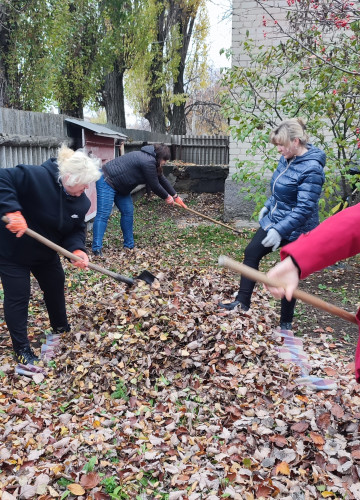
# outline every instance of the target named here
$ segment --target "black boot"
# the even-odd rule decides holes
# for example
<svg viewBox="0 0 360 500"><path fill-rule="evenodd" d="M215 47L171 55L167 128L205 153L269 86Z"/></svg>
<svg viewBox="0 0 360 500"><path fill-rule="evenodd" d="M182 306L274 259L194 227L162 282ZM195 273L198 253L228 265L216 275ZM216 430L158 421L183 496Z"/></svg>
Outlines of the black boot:
<svg viewBox="0 0 360 500"><path fill-rule="evenodd" d="M230 303L218 303L218 306L227 310L233 310L237 307L240 306L240 309L245 312L249 310L249 307L246 306L239 301L237 300L234 301Z"/></svg>
<svg viewBox="0 0 360 500"><path fill-rule="evenodd" d="M290 322L280 322L280 329L283 330L292 330L292 323Z"/></svg>
<svg viewBox="0 0 360 500"><path fill-rule="evenodd" d="M14 357L17 362L25 365L27 364L31 364L33 365L40 360L35 354L32 350L30 346L26 346L15 351Z"/></svg>
<svg viewBox="0 0 360 500"><path fill-rule="evenodd" d="M69 324L65 327L56 327L52 329L53 331L52 333L55 335L60 335L64 333L69 332L71 329Z"/></svg>

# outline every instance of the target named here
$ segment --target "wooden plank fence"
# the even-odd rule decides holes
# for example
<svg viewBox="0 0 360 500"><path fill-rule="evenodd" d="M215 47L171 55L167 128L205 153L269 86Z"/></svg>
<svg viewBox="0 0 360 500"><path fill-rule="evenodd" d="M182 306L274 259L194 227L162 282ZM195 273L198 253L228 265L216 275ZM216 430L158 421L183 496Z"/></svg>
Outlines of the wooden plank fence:
<svg viewBox="0 0 360 500"><path fill-rule="evenodd" d="M56 156L57 149L64 141L71 146L72 138L67 136L65 120L66 115L22 111L5 108L0 108L0 168L11 167L21 163L38 165L52 156ZM186 163L209 166L214 165L229 165L229 137L224 135L202 136L191 135L181 136L173 136L153 133L145 131L122 129L124 134L128 136L129 140L125 147L126 152L140 149L143 143L153 144L157 142L167 143L171 148L173 160L180 160ZM109 124L109 128L117 129Z"/></svg>

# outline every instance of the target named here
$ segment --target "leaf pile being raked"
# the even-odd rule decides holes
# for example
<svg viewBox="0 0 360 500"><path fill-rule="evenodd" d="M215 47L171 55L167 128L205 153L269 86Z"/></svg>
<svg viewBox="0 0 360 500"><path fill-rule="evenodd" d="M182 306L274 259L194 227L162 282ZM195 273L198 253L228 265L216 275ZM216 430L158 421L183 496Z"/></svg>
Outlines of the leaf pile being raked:
<svg viewBox="0 0 360 500"><path fill-rule="evenodd" d="M323 334L316 341L302 338L314 375L336 379L337 390L316 392L294 385L299 368L282 363L275 348L281 344L274 332L277 322L277 311L269 304L269 296L259 288L255 294L253 306L248 313L220 311L216 304L235 289L238 278L209 260L207 265L191 263L177 254L163 256L163 245L138 249L135 254L127 254L114 246L101 265L131 276L147 268L160 278L151 288L141 281L130 289L107 277L79 271L67 263L67 302L72 331L63 337L59 355L50 364L46 378L34 379L16 376L6 327L0 322L1 341L0 360L1 383L0 400L0 488L2 500L70 498L91 499L235 499L272 498L302 500L316 498L360 498L360 385L356 384L350 358L340 358ZM29 320L32 341L38 344L48 323L40 293L35 285ZM178 247L174 237L171 249Z"/></svg>

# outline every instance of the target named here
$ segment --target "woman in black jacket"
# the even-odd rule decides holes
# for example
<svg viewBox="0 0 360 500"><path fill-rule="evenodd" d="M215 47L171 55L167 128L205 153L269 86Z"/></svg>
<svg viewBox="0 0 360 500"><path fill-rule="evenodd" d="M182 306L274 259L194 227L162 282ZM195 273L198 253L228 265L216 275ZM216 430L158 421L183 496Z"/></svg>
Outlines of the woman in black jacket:
<svg viewBox="0 0 360 500"><path fill-rule="evenodd" d="M6 216L9 221L6 225L0 220L0 276L4 292L4 315L10 334L17 361L24 364L34 364L38 359L30 347L27 331L28 305L30 298L30 272L36 278L43 293L52 329L57 334L69 330L65 306L64 287L65 277L58 253L25 234L27 226L82 258L84 262L72 261L76 267L87 268L88 258L85 252L85 216L90 207L90 202L84 192L90 182L96 181L100 176L98 164L81 151L74 152L64 145L59 151L57 159L52 157L40 166L26 165L19 165L13 168L0 168L0 218Z"/></svg>
<svg viewBox="0 0 360 500"><path fill-rule="evenodd" d="M123 244L124 248L130 249L134 248L133 223L134 208L130 192L139 185L147 184L155 194L171 205L175 203L186 206L163 174L162 167L170 157L170 150L165 144L155 144L142 147L140 151L131 152L110 161L102 167L103 175L97 182L97 213L93 226L93 241L92 248L94 255L102 256L103 239L114 202L121 213L120 224L124 239Z"/></svg>

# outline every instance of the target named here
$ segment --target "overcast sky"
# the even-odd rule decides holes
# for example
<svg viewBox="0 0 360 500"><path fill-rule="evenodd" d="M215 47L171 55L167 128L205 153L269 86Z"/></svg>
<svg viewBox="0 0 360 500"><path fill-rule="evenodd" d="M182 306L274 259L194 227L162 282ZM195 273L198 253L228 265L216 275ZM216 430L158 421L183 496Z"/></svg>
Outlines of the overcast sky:
<svg viewBox="0 0 360 500"><path fill-rule="evenodd" d="M230 66L230 63L224 55L218 55L221 48L228 49L231 45L231 16L228 15L231 8L231 0L208 0L208 12L210 23L210 34L208 39L209 49L209 57L213 62L216 67ZM227 19L223 20L224 15L227 15Z"/></svg>

